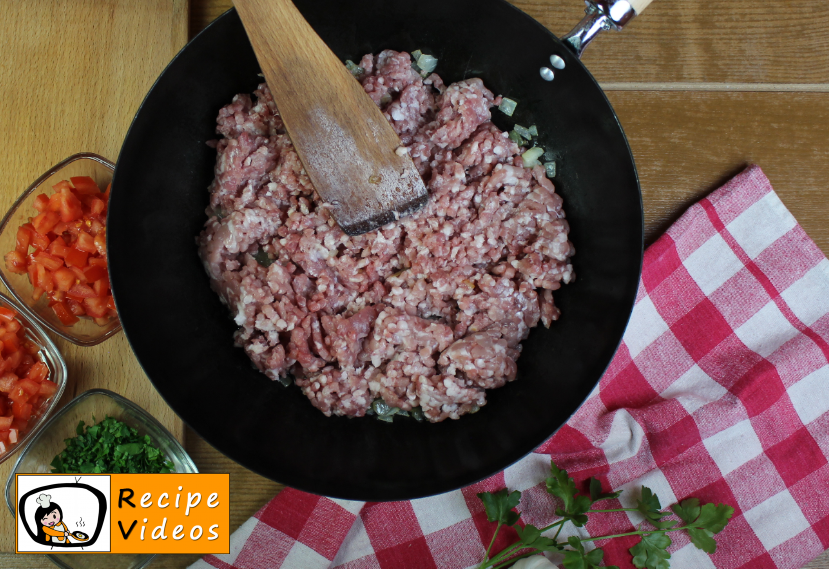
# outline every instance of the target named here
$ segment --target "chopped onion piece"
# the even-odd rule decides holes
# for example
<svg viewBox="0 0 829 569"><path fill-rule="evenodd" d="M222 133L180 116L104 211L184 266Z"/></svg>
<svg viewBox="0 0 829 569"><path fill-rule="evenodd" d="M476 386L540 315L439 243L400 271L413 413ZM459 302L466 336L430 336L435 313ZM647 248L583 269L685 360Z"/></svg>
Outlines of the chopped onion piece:
<svg viewBox="0 0 829 569"><path fill-rule="evenodd" d="M416 63L419 58L420 58L422 54L421 50L416 50L411 53L411 56Z"/></svg>
<svg viewBox="0 0 829 569"><path fill-rule="evenodd" d="M556 163L553 161L543 163L545 168L547 177L550 178L554 178L556 175Z"/></svg>
<svg viewBox="0 0 829 569"><path fill-rule="evenodd" d="M531 136L536 137L538 136L538 132L537 127L536 125L531 125L528 130Z"/></svg>
<svg viewBox="0 0 829 569"><path fill-rule="evenodd" d="M508 116L512 116L517 106L517 102L511 99L502 96L502 100L498 107L501 112Z"/></svg>
<svg viewBox="0 0 829 569"><path fill-rule="evenodd" d="M522 155L523 164L525 168L530 168L540 164L537 158L541 157L544 152L544 149L540 147L533 147L524 152Z"/></svg>
<svg viewBox="0 0 829 569"><path fill-rule="evenodd" d="M531 140L532 136L529 129L520 125L516 124L514 127L515 132L516 132L523 138L527 140Z"/></svg>
<svg viewBox="0 0 829 569"><path fill-rule="evenodd" d="M555 158L555 153L551 150L547 150L549 151L545 152L544 157L546 161L553 161Z"/></svg>
<svg viewBox="0 0 829 569"><path fill-rule="evenodd" d="M275 260L271 259L266 251L260 247L257 252L252 255L255 260L262 266L266 268L270 266Z"/></svg>
<svg viewBox="0 0 829 569"><path fill-rule="evenodd" d="M524 146L525 142L520 135L514 130L509 132L509 138L519 146Z"/></svg>
<svg viewBox="0 0 829 569"><path fill-rule="evenodd" d="M390 413L391 407L382 399L378 398L373 401L371 405L372 410L376 413L380 415L384 415Z"/></svg>
<svg viewBox="0 0 829 569"><path fill-rule="evenodd" d="M346 60L345 65L348 70L353 74L351 75L357 76L363 73L364 69L356 64L350 60Z"/></svg>
<svg viewBox="0 0 829 569"><path fill-rule="evenodd" d="M427 54L423 54L418 57L416 62L418 66L422 71L426 73L430 73L436 69L438 61L437 58Z"/></svg>

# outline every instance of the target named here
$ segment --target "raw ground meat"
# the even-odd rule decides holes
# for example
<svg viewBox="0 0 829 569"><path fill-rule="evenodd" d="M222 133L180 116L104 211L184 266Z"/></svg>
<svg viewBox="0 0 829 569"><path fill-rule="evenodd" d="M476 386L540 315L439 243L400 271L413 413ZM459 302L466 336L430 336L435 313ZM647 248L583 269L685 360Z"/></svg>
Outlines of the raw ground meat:
<svg viewBox="0 0 829 569"><path fill-rule="evenodd" d="M198 239L199 251L214 288L229 307L239 328L234 337L258 369L274 380L290 374L314 406L327 415L363 416L377 397L407 412L418 405L429 420L435 422L473 412L485 404L485 391L515 379L521 341L540 320L546 327L559 316L551 292L575 278L569 259L574 252L560 199L542 167L524 168L519 147L491 122L490 108L500 101L476 78L445 86L435 73L424 79L412 68L410 55L389 50L362 58L360 82L394 127L428 186L431 201L420 212L368 234L351 237L342 232L314 190L284 129L266 84L260 85L253 95L239 94L218 115L217 160L205 227Z"/></svg>

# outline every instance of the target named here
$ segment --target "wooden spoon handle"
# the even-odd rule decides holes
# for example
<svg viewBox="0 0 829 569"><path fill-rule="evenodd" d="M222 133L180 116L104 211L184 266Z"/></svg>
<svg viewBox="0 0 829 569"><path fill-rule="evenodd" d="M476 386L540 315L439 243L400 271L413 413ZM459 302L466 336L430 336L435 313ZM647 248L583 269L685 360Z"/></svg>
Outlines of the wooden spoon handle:
<svg viewBox="0 0 829 569"><path fill-rule="evenodd" d="M233 0L244 25L289 135L318 193L332 208L332 212L343 229L352 235L376 228L416 209L426 202L427 194L424 184L407 153L395 151L402 145L394 130L361 86L305 20L290 0Z"/></svg>
<svg viewBox="0 0 829 569"><path fill-rule="evenodd" d="M639 15L648 7L652 0L629 0L630 5L636 14Z"/></svg>

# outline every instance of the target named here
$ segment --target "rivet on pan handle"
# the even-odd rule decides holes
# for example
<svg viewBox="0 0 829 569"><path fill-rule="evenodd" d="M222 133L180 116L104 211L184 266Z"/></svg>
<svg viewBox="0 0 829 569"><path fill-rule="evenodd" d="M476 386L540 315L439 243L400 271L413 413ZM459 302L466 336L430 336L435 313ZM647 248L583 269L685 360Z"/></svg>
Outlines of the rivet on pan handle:
<svg viewBox="0 0 829 569"><path fill-rule="evenodd" d="M573 30L562 38L580 59L582 54L589 43L602 31L611 29L619 31L635 16L642 13L652 0L586 0L585 16ZM540 71L541 77L548 81L552 81L555 75L553 69L544 66ZM558 69L564 69L564 62L559 55L551 55L551 67Z"/></svg>

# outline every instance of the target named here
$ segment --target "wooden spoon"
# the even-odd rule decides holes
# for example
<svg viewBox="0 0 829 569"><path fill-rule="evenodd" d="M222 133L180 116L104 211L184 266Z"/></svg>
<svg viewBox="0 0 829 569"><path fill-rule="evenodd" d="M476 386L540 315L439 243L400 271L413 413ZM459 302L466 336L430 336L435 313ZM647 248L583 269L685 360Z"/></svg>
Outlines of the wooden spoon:
<svg viewBox="0 0 829 569"><path fill-rule="evenodd" d="M351 236L366 233L417 210L427 202L428 196L424 183L389 122L351 74L308 24L290 0L233 0L235 4L289 135L309 176L321 198L330 205L332 213L343 230Z"/></svg>

